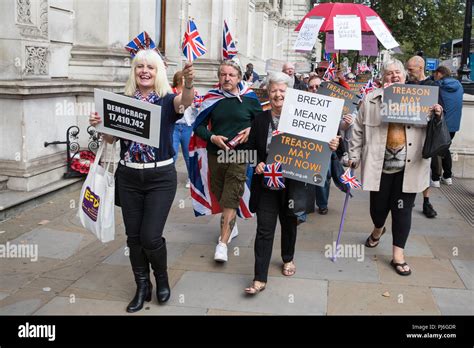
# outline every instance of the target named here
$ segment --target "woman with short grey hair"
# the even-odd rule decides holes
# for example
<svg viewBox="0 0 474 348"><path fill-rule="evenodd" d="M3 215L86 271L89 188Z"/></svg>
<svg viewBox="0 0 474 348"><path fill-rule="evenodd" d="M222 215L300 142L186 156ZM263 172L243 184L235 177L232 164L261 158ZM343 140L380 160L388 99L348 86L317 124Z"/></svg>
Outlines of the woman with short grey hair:
<svg viewBox="0 0 474 348"><path fill-rule="evenodd" d="M374 227L364 245L368 248L373 248L377 246L386 230L385 223L389 213L391 213L393 243L392 252L393 256L390 264L398 275L407 276L412 272L405 260L404 250L411 228L412 214L416 193L421 192L429 186L430 160L422 158L422 149L426 133L426 127L418 127L408 124L382 122L383 98L383 89L379 88L366 95L361 104L358 116L355 121L349 146L349 163L354 169L361 165L361 178L363 189L370 192L370 214ZM383 80L384 85L397 83L404 84L407 75L404 66L399 60L393 59L384 63L382 68ZM430 111L431 117L442 118L442 107L438 104L434 104Z"/></svg>
<svg viewBox="0 0 474 348"><path fill-rule="evenodd" d="M256 213L257 219L257 229L254 249L255 257L254 279L251 285L244 290L248 295L255 295L265 289L267 281L268 272L277 220L279 219L281 227L281 256L283 261L282 272L284 276L293 276L297 270L293 260L295 251L297 228L297 217L292 208L295 204L290 204L292 196L298 196L298 202L311 201L311 204L306 204L304 210L298 213L309 213L314 212L314 196L309 195L315 192L302 183L289 179L285 179L284 188L269 187L264 183L263 176L265 166L273 133L277 129L287 89L291 81L289 76L281 72L271 74L268 78L268 92L271 109L257 115L252 123L249 139L249 150L257 151L257 163L251 186L250 210ZM334 152L339 144L339 137L331 140L329 147ZM300 194L296 195L295 187L299 189ZM304 190L300 189L303 184Z"/></svg>

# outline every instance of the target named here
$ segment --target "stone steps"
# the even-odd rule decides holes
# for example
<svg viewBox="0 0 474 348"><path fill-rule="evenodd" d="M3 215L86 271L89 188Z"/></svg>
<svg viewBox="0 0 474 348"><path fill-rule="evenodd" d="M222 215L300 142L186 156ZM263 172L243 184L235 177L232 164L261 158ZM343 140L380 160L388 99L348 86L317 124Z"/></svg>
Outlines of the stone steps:
<svg viewBox="0 0 474 348"><path fill-rule="evenodd" d="M10 218L26 210L31 209L47 201L52 199L55 195L64 193L67 190L76 190L82 186L83 178L74 178L72 179L62 179L37 189L27 192L10 190L6 188L6 180L4 189L0 189L0 222ZM2 181L0 176L0 187L2 187Z"/></svg>

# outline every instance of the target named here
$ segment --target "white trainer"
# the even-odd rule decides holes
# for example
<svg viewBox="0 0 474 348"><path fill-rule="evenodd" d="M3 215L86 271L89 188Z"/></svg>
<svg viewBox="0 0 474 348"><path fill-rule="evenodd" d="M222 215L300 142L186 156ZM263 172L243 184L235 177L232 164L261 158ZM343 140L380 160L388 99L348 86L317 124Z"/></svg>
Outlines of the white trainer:
<svg viewBox="0 0 474 348"><path fill-rule="evenodd" d="M443 178L442 176L441 181L442 183L448 185L452 185L452 178Z"/></svg>
<svg viewBox="0 0 474 348"><path fill-rule="evenodd" d="M214 259L217 262L224 262L228 261L228 257L227 253L228 249L226 244L224 243L218 243L216 247Z"/></svg>
<svg viewBox="0 0 474 348"><path fill-rule="evenodd" d="M431 181L431 187L440 188L440 181Z"/></svg>
<svg viewBox="0 0 474 348"><path fill-rule="evenodd" d="M228 241L227 244L229 244L232 240L233 239L238 236L239 232L238 231L237 225L235 224ZM221 237L219 235L218 239L218 243L222 242L221 241Z"/></svg>

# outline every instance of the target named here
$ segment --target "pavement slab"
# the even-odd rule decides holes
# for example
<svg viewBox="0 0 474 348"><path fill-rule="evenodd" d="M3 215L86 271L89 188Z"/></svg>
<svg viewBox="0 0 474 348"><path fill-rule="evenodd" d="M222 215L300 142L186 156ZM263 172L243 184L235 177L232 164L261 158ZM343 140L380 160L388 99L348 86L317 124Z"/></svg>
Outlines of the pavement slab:
<svg viewBox="0 0 474 348"><path fill-rule="evenodd" d="M323 253L315 252L304 252L296 251L294 261L296 268L296 274L290 278L318 279L321 280L345 280L365 282L378 282L379 279L376 262L368 258L360 259L356 257L338 257L334 263L331 258L326 257ZM269 273L271 276L289 278L282 274L282 269L283 263L279 256L281 252L274 250L272 261L270 265Z"/></svg>
<svg viewBox="0 0 474 348"><path fill-rule="evenodd" d="M174 264L173 268L177 269L207 272L231 273L246 274L248 275L253 274L254 266L254 253L253 248L239 247L234 247L232 242L228 248L228 262L222 263L215 262L214 259L215 245L203 245L195 244L190 246Z"/></svg>
<svg viewBox="0 0 474 348"><path fill-rule="evenodd" d="M326 314L327 282L318 280L302 279L285 279L277 277L269 277L266 290L255 296L245 295L244 290L251 282L251 277L243 275L233 275L220 273L187 271L174 288L175 296L170 300L170 304L179 306L209 308L232 311L262 313L286 315L321 315Z"/></svg>
<svg viewBox="0 0 474 348"><path fill-rule="evenodd" d="M11 244L19 245L20 244L24 244L37 246L38 253L40 257L45 257L64 260L70 257L82 247L84 247L87 243L84 234L67 231L60 231L47 228L37 228L32 231L25 234L9 242Z"/></svg>
<svg viewBox="0 0 474 348"><path fill-rule="evenodd" d="M472 235L469 237L451 237L447 236L441 237L427 236L426 239L435 257L441 259L473 260L474 260L474 239Z"/></svg>
<svg viewBox="0 0 474 348"><path fill-rule="evenodd" d="M353 282L333 281L329 281L328 311L328 315L438 315L440 314L430 290L428 287L409 286L394 284L374 284ZM391 295L388 297L382 296L384 295Z"/></svg>
<svg viewBox="0 0 474 348"><path fill-rule="evenodd" d="M459 276L460 276L464 283L467 289L474 290L474 261L460 260L451 260L452 263Z"/></svg>
<svg viewBox="0 0 474 348"><path fill-rule="evenodd" d="M390 264L391 258L383 255L378 258L377 263L379 271L381 283L388 284L397 284L421 286L451 288L464 288L464 284L449 260L443 259L436 259L413 257L407 257L406 260L412 270L412 274L409 276L402 276L397 274Z"/></svg>
<svg viewBox="0 0 474 348"><path fill-rule="evenodd" d="M441 288L433 288L432 291L437 304L440 309L442 315L474 315L474 291L470 290L449 289Z"/></svg>
<svg viewBox="0 0 474 348"><path fill-rule="evenodd" d="M42 278L38 278L24 287L16 291L15 293L0 300L0 315L30 315L34 313L34 311L38 309L56 296L64 289L71 284L71 281L61 280Z"/></svg>

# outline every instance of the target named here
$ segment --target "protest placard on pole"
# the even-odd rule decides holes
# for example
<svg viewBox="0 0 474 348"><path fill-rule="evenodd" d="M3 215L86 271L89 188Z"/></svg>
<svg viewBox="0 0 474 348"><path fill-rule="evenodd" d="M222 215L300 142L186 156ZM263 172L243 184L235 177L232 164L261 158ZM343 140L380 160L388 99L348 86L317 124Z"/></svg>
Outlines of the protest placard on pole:
<svg viewBox="0 0 474 348"><path fill-rule="evenodd" d="M433 105L438 103L438 97L439 87L435 86L424 86L418 85L394 84L384 88L383 103L381 111L382 122L392 122L410 124L418 124L427 125L427 118L430 113L430 109Z"/></svg>
<svg viewBox="0 0 474 348"><path fill-rule="evenodd" d="M334 28L334 48L337 50L362 50L362 41L361 26L360 17L350 15L352 16L336 16L333 18Z"/></svg>
<svg viewBox="0 0 474 348"><path fill-rule="evenodd" d="M322 141L327 143L336 136L344 103L344 100L336 98L288 88L287 90L278 128L279 131L305 137L310 139Z"/></svg>
<svg viewBox="0 0 474 348"><path fill-rule="evenodd" d="M157 147L159 147L160 136L161 110L160 106L145 102L132 98L98 89L94 89L95 109L103 121L96 126L97 131L103 133Z"/></svg>
<svg viewBox="0 0 474 348"><path fill-rule="evenodd" d="M300 30L297 38L294 45L294 50L296 51L307 52L312 50L317 39L319 31L325 19L324 17L313 17L311 18L306 18Z"/></svg>
<svg viewBox="0 0 474 348"><path fill-rule="evenodd" d="M267 159L267 163L281 162L282 166L282 173L284 177L320 186L324 186L330 161L331 151L327 143L322 142L286 133L273 136L271 142Z"/></svg>
<svg viewBox="0 0 474 348"><path fill-rule="evenodd" d="M369 16L371 17L366 17L366 21L378 39L386 49L391 49L400 46L383 23L379 17L375 16Z"/></svg>

